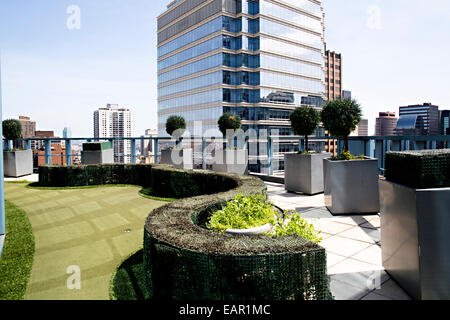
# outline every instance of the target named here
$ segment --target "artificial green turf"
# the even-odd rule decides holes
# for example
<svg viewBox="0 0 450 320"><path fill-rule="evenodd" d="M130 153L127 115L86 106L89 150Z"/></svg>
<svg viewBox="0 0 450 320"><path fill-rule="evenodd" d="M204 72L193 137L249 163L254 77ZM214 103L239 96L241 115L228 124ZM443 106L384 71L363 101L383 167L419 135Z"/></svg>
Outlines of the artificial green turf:
<svg viewBox="0 0 450 320"><path fill-rule="evenodd" d="M145 282L143 266L143 250L141 249L130 256L124 261L121 264L116 271L112 278L110 292L111 300L149 300L150 296L146 287Z"/></svg>
<svg viewBox="0 0 450 320"><path fill-rule="evenodd" d="M23 300L24 298L32 266L35 249L35 241L30 222L25 212L6 200L6 233L4 250L0 259L0 300Z"/></svg>

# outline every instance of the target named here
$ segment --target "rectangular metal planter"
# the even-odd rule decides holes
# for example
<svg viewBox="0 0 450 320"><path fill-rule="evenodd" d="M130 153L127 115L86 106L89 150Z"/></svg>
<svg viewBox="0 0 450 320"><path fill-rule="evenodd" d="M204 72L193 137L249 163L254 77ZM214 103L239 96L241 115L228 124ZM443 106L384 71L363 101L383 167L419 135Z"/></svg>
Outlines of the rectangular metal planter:
<svg viewBox="0 0 450 320"><path fill-rule="evenodd" d="M450 188L426 189L415 189L399 184L384 180L380 180L381 218L381 238L383 266L387 271L412 298L419 300L450 300L450 208L449 204L450 194Z"/></svg>
<svg viewBox="0 0 450 320"><path fill-rule="evenodd" d="M95 151L91 151L83 150L81 153L81 163L85 165L102 164L110 164L114 163L114 151L111 147L110 149L99 150Z"/></svg>
<svg viewBox="0 0 450 320"><path fill-rule="evenodd" d="M222 150L213 153L213 159L212 170L218 172L236 173L237 174L248 175L248 150Z"/></svg>
<svg viewBox="0 0 450 320"><path fill-rule="evenodd" d="M367 158L364 160L340 161L332 161L328 159L323 159L324 179L324 194L325 204L329 211L334 215L367 214L374 214L379 212L378 159Z"/></svg>
<svg viewBox="0 0 450 320"><path fill-rule="evenodd" d="M285 189L291 192L297 192L309 195L319 194L324 192L323 161L324 159L328 158L332 155L328 153L322 153L318 154L285 154Z"/></svg>
<svg viewBox="0 0 450 320"><path fill-rule="evenodd" d="M15 177L15 178L24 176L29 175L33 173L33 157L32 150L22 150L20 151L4 151L4 175L7 177Z"/></svg>
<svg viewBox="0 0 450 320"><path fill-rule="evenodd" d="M161 164L167 164L179 169L189 170L193 170L193 149L167 149L161 151Z"/></svg>

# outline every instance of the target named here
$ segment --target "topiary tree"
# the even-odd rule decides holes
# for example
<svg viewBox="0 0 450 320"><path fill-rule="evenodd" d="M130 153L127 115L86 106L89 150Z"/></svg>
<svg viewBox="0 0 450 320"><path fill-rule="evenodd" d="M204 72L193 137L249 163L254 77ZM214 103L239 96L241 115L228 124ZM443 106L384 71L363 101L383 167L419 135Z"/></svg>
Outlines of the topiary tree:
<svg viewBox="0 0 450 320"><path fill-rule="evenodd" d="M223 135L225 137L229 139L228 143L230 146L232 142L231 140L232 136L227 135L228 131L233 130L233 133L237 130L241 129L242 126L241 119L239 116L231 114L232 113L226 112L228 113L225 113L220 117L218 121L218 125L219 129Z"/></svg>
<svg viewBox="0 0 450 320"><path fill-rule="evenodd" d="M179 143L179 139L183 134L186 128L186 123L184 118L180 116L171 116L167 119L166 126L166 132L171 136L176 135L173 137L177 138L177 146Z"/></svg>
<svg viewBox="0 0 450 320"><path fill-rule="evenodd" d="M344 152L349 151L348 137L352 131L354 131L361 120L362 116L362 111L358 102L353 99L345 99L343 100L339 100L329 101L323 108L321 115L322 120L325 130L328 130L331 135L344 140L345 143Z"/></svg>
<svg viewBox="0 0 450 320"><path fill-rule="evenodd" d="M22 133L22 127L21 123L17 120L13 119L3 120L2 125L3 135L6 140L9 141L13 141L21 137Z"/></svg>
<svg viewBox="0 0 450 320"><path fill-rule="evenodd" d="M229 113L225 113L219 118L218 123L219 129L222 133L225 138L227 136L227 132L228 130L232 130L234 131L238 130L242 127L241 118L228 112Z"/></svg>
<svg viewBox="0 0 450 320"><path fill-rule="evenodd" d="M320 113L316 109L307 106L303 106L295 109L293 113L290 116L291 126L293 129L295 134L301 136L305 136L305 150L309 153L309 143L308 136L314 133L319 125L320 121Z"/></svg>

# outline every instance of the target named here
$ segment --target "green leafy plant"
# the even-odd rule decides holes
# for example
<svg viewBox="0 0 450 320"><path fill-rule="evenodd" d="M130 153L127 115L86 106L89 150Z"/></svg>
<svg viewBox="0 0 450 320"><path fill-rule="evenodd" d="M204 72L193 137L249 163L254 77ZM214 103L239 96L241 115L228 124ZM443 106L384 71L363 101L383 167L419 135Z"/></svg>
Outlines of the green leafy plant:
<svg viewBox="0 0 450 320"><path fill-rule="evenodd" d="M241 195L236 195L232 201L228 202L226 206L221 210L216 211L211 217L207 226L209 229L222 233L229 229L247 229L262 226L269 223L274 225L276 220L275 217L277 212L270 201L268 200L267 193L263 192L261 192L248 196Z"/></svg>
<svg viewBox="0 0 450 320"><path fill-rule="evenodd" d="M275 225L274 229L270 235L276 237L291 235L296 234L310 241L315 243L319 243L323 240L320 236L320 231L316 231L313 225L308 223L305 219L302 218L300 214L295 211L289 211L287 220L279 218L276 225Z"/></svg>
<svg viewBox="0 0 450 320"><path fill-rule="evenodd" d="M313 134L319 125L320 121L320 113L315 109L311 107L307 106L303 106L295 109L293 113L290 116L291 126L293 129L295 134L301 136L305 136L305 150L308 154L309 150L309 145L308 136Z"/></svg>
<svg viewBox="0 0 450 320"><path fill-rule="evenodd" d="M17 120L13 119L3 120L2 125L3 135L5 139L9 141L13 141L21 137L22 133L22 127L21 123Z"/></svg>
<svg viewBox="0 0 450 320"><path fill-rule="evenodd" d="M342 100L338 100L330 101L322 108L321 117L325 130L328 130L331 135L344 140L345 144L344 151L349 151L348 137L353 130L355 130L362 117L362 111L360 106L356 100L350 99L346 99Z"/></svg>
<svg viewBox="0 0 450 320"><path fill-rule="evenodd" d="M341 152L339 156L331 157L331 161L343 161L360 160L364 160L365 158L365 156L364 155L356 156L345 150Z"/></svg>

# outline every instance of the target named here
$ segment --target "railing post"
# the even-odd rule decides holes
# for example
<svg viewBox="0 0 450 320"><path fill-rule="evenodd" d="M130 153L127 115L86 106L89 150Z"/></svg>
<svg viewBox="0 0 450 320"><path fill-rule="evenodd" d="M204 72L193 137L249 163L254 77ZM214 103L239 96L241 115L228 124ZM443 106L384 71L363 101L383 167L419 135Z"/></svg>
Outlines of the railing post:
<svg viewBox="0 0 450 320"><path fill-rule="evenodd" d="M437 143L434 139L431 143L431 149L436 150L437 146Z"/></svg>
<svg viewBox="0 0 450 320"><path fill-rule="evenodd" d="M5 207L4 188L4 170L3 153L4 152L0 151L0 236L6 235ZM1 56L0 58L0 120L2 120L2 83L1 78L2 80L1 74L2 76L1 67ZM2 127L0 124L0 140L3 136ZM1 255L2 249L0 246L0 257ZM4 146L3 142L3 138L2 141L2 146ZM1 242L0 245L2 245Z"/></svg>
<svg viewBox="0 0 450 320"><path fill-rule="evenodd" d="M268 174L269 176L273 175L273 155L272 142L272 138L270 137L268 137Z"/></svg>
<svg viewBox="0 0 450 320"><path fill-rule="evenodd" d="M49 139L45 140L45 163L48 164L52 164L51 147L51 141L52 140Z"/></svg>
<svg viewBox="0 0 450 320"><path fill-rule="evenodd" d="M154 148L154 162L155 164L159 164L159 140L157 139L155 139Z"/></svg>
<svg viewBox="0 0 450 320"><path fill-rule="evenodd" d="M205 170L207 169L207 161L206 144L206 138L204 137L202 137L202 169Z"/></svg>
<svg viewBox="0 0 450 320"><path fill-rule="evenodd" d="M66 164L70 166L71 164L72 166L72 149L71 140L65 140L65 150Z"/></svg>
<svg viewBox="0 0 450 320"><path fill-rule="evenodd" d="M26 150L30 150L31 149L30 140L26 139L24 141L24 147Z"/></svg>
<svg viewBox="0 0 450 320"><path fill-rule="evenodd" d="M137 161L136 156L136 141L135 139L131 139L131 163L136 164Z"/></svg>

